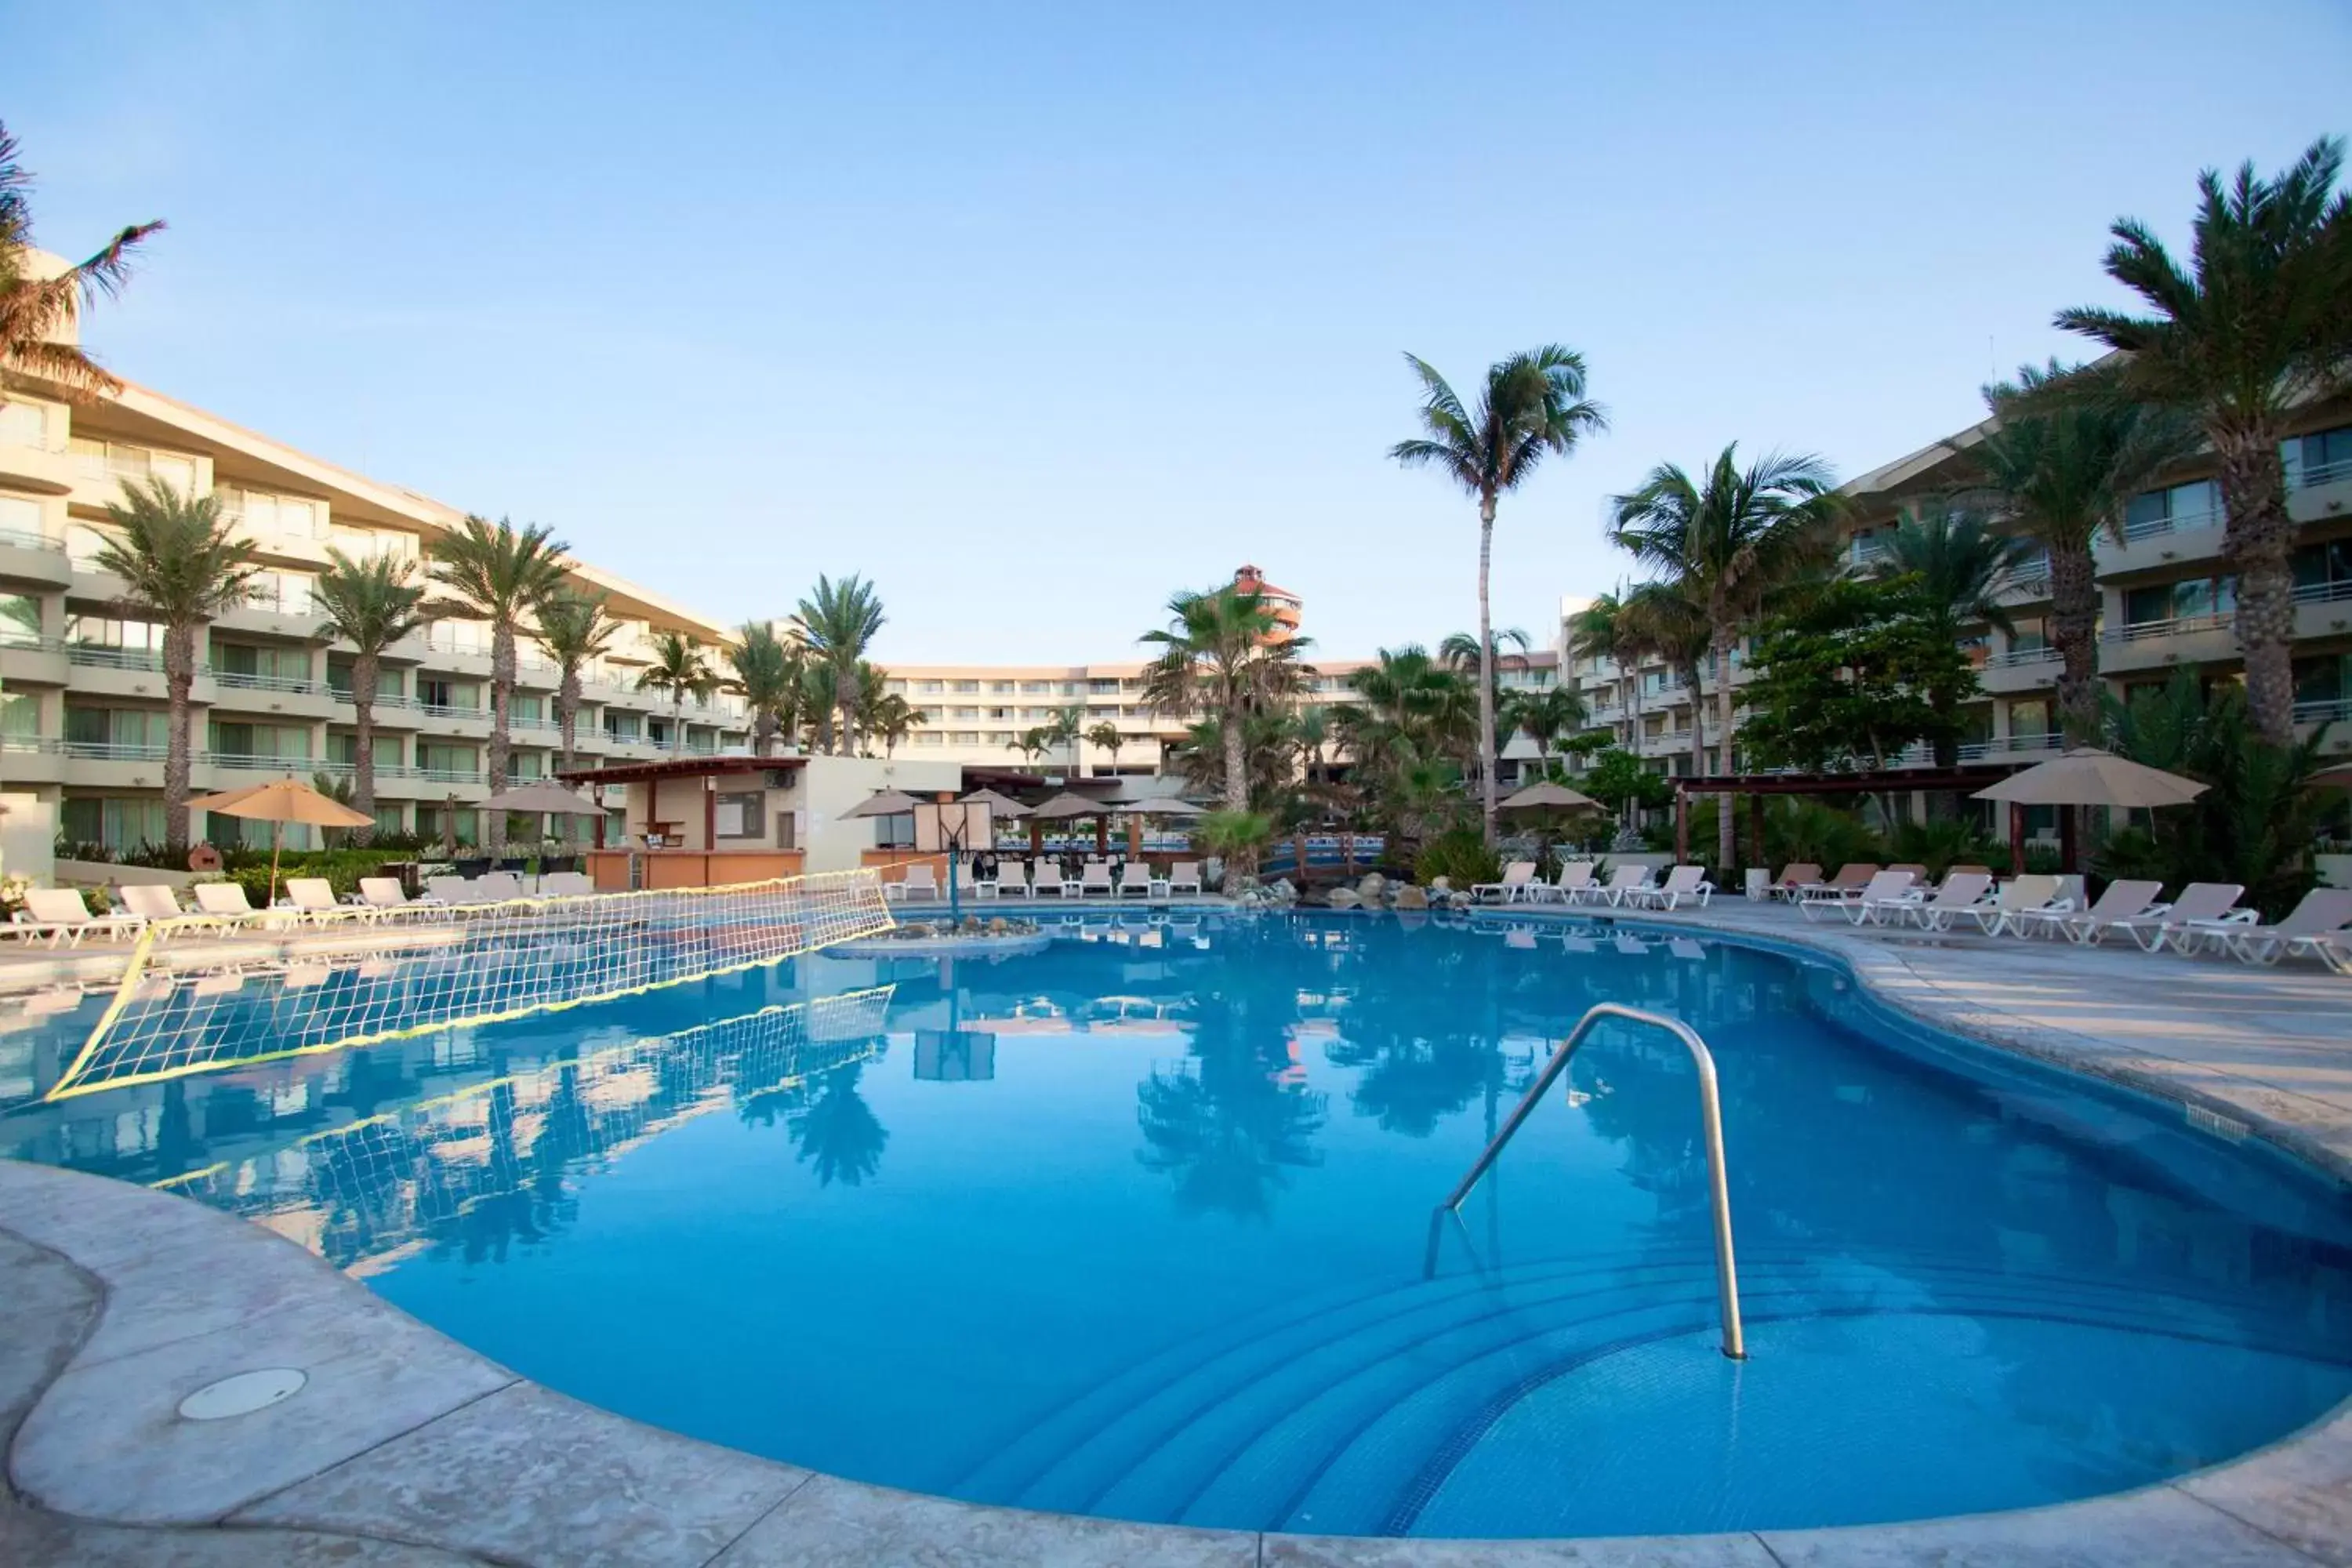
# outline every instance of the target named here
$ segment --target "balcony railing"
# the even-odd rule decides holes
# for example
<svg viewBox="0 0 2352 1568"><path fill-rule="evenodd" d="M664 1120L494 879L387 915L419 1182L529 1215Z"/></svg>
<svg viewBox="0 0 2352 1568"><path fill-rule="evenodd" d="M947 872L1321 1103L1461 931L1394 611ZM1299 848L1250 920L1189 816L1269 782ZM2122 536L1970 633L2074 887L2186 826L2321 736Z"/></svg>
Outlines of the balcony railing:
<svg viewBox="0 0 2352 1568"><path fill-rule="evenodd" d="M2315 724L2352 721L2352 698L2296 702L2293 709L2294 721L2299 724Z"/></svg>
<svg viewBox="0 0 2352 1568"><path fill-rule="evenodd" d="M63 554L66 548L63 542L36 531L14 529L0 529L0 544L16 548L36 550Z"/></svg>
<svg viewBox="0 0 2352 1568"><path fill-rule="evenodd" d="M69 663L90 667L160 672L163 668L163 657L159 651L110 647L85 643L72 643L67 648Z"/></svg>
<svg viewBox="0 0 2352 1568"><path fill-rule="evenodd" d="M1958 751L1961 763L1973 763L2017 755L2030 755L2063 750L2064 741L2063 734L2019 733L1981 742L1963 743Z"/></svg>
<svg viewBox="0 0 2352 1568"><path fill-rule="evenodd" d="M2297 469L2289 476L2289 487L2295 489L2311 488L2339 482L2352 478L2352 458Z"/></svg>
<svg viewBox="0 0 2352 1568"><path fill-rule="evenodd" d="M2352 578L2296 585L2293 591L2294 600L2299 604L2330 603L2352 600Z"/></svg>
<svg viewBox="0 0 2352 1568"><path fill-rule="evenodd" d="M2130 624L2105 631L2102 640L2111 644L2127 644L2177 636L2228 629L2233 622L2231 615L2207 614Z"/></svg>
<svg viewBox="0 0 2352 1568"><path fill-rule="evenodd" d="M236 689L248 689L299 695L335 695L348 700L347 694L334 693L324 683L301 678L279 677L223 670L215 667L207 667L202 673L209 674L217 685Z"/></svg>
<svg viewBox="0 0 2352 1568"><path fill-rule="evenodd" d="M2060 650L2045 646L2037 647L2013 648L1990 654L1984 661L1987 668L2012 668L2058 662L2061 658Z"/></svg>

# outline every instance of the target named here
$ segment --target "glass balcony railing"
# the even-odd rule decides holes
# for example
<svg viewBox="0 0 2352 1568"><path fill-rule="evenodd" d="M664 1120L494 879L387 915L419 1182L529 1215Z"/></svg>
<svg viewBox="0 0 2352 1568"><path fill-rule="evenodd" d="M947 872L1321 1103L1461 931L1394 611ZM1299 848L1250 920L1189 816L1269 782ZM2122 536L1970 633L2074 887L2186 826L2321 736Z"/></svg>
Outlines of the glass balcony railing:
<svg viewBox="0 0 2352 1568"><path fill-rule="evenodd" d="M2041 647L2006 649L1990 654L1984 661L1986 668L2012 668L2058 662L2062 657L2059 650L2052 647Z"/></svg>

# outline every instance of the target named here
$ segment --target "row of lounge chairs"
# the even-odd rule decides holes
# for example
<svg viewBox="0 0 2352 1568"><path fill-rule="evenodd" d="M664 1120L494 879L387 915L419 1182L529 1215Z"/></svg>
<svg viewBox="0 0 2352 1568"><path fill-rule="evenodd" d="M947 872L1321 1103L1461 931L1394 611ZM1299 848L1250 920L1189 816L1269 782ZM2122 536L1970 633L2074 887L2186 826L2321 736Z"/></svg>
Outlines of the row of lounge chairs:
<svg viewBox="0 0 2352 1568"><path fill-rule="evenodd" d="M401 912L502 902L525 897L519 879L510 873L492 873L477 879L442 876L428 879L426 896L411 900L395 878L363 878L350 901L339 900L327 879L288 878L284 896L271 910L255 909L239 882L199 882L190 887L194 908L184 907L173 889L164 884L129 884L120 889L122 910L107 915L90 912L79 889L31 889L16 920L0 927L0 933L58 947L78 948L85 940L132 936L159 922L173 922L170 930L222 929L264 917L304 922L331 917L386 916ZM580 896L594 891L586 874L552 873L541 879L539 897Z"/></svg>
<svg viewBox="0 0 2352 1568"><path fill-rule="evenodd" d="M1076 880L1064 879L1057 862L1039 860L1033 882L1026 866L1017 859L1001 858L992 879L975 880L962 871L962 885L982 899L1079 898L1096 894L1115 898L1170 898L1184 892L1198 898L1203 891L1200 866L1192 862L1174 862L1165 877L1155 877L1145 862L1127 861L1114 880L1108 860L1087 859ZM942 897L936 870L929 863L918 861L908 864L902 880L884 884L887 896L904 901L939 900Z"/></svg>
<svg viewBox="0 0 2352 1568"><path fill-rule="evenodd" d="M2067 940L2080 945L2097 945L2111 935L2125 935L2151 953L2169 945L2179 953L2224 952L2247 963L2275 963L2287 957L2315 957L2341 973L2352 973L2352 889L2314 889L2283 921L2263 925L2257 911L2237 905L2245 889L2238 884L2191 883L2171 901L2163 901L2161 882L2117 879L2087 906L2063 893L2069 879L2047 874L2024 874L1998 886L1989 870L1956 868L1935 888L1927 887L1916 868L1870 868L1858 885L1843 868L1838 879L1820 883L1817 866L1788 868L1776 887L1790 886L1805 919L1843 915L1853 924L1909 925L1937 932L1970 929L1982 935ZM1811 882L1791 881L1810 871Z"/></svg>
<svg viewBox="0 0 2352 1568"><path fill-rule="evenodd" d="M1590 859L1564 862L1557 879L1549 883L1537 876L1534 861L1509 862L1499 882L1474 885L1470 891L1474 902L1529 903L1555 902L1614 907L1677 909L1688 901L1706 908L1716 890L1702 867L1684 865L1672 868L1664 882L1652 882L1653 869L1644 864L1618 867L1605 883L1596 879L1597 863Z"/></svg>

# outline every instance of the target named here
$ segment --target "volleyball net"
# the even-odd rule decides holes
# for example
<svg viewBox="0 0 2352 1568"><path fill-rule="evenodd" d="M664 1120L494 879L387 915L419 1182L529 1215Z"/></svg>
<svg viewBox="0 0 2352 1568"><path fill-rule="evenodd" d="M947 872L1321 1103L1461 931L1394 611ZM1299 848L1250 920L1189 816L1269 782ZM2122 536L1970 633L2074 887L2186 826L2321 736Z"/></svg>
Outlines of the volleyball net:
<svg viewBox="0 0 2352 1568"><path fill-rule="evenodd" d="M792 959L893 927L877 871L866 869L736 885L520 900L479 905L409 905L392 911L352 907L301 914L283 910L226 921L198 916L154 922L140 934L109 1005L46 1098L51 1100L586 1005Z"/></svg>

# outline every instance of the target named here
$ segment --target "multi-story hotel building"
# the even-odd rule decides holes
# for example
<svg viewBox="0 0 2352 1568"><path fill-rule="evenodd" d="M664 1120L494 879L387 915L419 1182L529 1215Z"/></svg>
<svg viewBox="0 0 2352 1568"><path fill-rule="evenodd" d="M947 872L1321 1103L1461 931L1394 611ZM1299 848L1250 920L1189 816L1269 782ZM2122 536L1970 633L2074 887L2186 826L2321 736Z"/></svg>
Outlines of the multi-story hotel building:
<svg viewBox="0 0 2352 1568"><path fill-rule="evenodd" d="M2098 668L2107 688L2120 695L2168 681L2175 670L2188 668L2207 680L2234 679L2242 668L2231 626L2234 580L2221 556L2222 513L2210 458L2186 464L2169 483L2132 500L2120 541L2103 537L2095 550L2102 602ZM2331 752L2352 751L2352 405L2339 403L2309 408L2283 447L2290 511L2299 529L2294 559L2295 716L2303 733L2333 721L2326 744ZM1970 638L1983 691L1969 710L1973 731L1962 750L1963 762L2038 757L2062 744L2055 693L2057 656L2049 640L2050 582L2046 561L2034 561L2010 574L2002 597L2017 629L2010 636L1979 626ZM1675 775L1689 773L1694 693L1676 676L1654 662L1638 672L1640 714L1620 694L1622 673L1609 660L1572 660L1571 674L1591 719ZM1983 423L1857 478L1843 488L1853 504L1841 547L1851 565L1867 566L1904 507L1930 500L1968 479L1967 452L1991 426ZM1714 670L1703 671L1703 732L1712 747L1716 723ZM1588 600L1563 600L1557 646L1566 652L1572 616ZM1903 763L1920 766L1929 759L1916 747ZM1734 657L1734 691L1746 674Z"/></svg>
<svg viewBox="0 0 2352 1568"><path fill-rule="evenodd" d="M166 731L161 628L122 604L123 584L94 565L123 480L163 479L180 489L214 496L265 566L247 605L223 615L201 634L191 741L197 794L288 774L349 776L356 751L348 646L320 639L310 589L331 546L355 557L379 552L413 559L464 514L417 494L345 470L135 384L89 405L11 390L0 418L0 789L53 805L60 838L122 847L163 841L162 782ZM448 812L468 839L486 785L489 667L486 624L446 617L390 649L375 709L378 819L384 827L438 833ZM739 699L688 700L676 723L667 695L637 688L656 632L676 628L717 644L724 629L646 590L579 564L579 585L605 593L625 633L586 675L577 751L591 762L713 752L742 743L747 734ZM514 779L543 778L556 763L555 671L541 651L525 642L512 717ZM197 834L238 835L250 825L199 816Z"/></svg>

